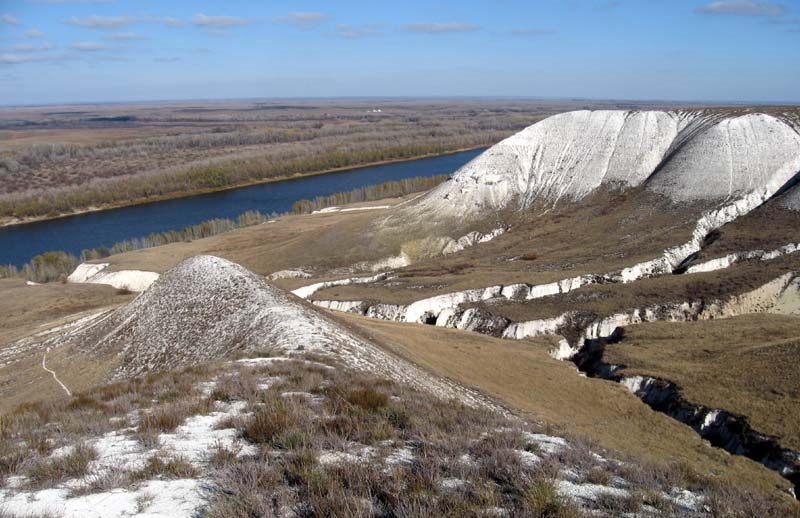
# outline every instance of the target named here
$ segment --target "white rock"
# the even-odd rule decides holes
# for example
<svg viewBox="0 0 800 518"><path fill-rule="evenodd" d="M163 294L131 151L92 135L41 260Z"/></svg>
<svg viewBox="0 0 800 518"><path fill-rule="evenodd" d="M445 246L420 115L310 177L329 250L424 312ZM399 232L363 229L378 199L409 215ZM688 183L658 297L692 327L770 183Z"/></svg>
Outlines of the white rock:
<svg viewBox="0 0 800 518"><path fill-rule="evenodd" d="M80 283L103 284L110 285L118 289L126 289L135 292L141 292L145 290L159 278L159 274L155 272L132 270L126 270L111 272L106 271L109 263L84 263L79 265L73 273L68 276L67 281L71 283Z"/></svg>
<svg viewBox="0 0 800 518"><path fill-rule="evenodd" d="M451 180L438 186L413 205L404 208L422 219L428 214L464 218L506 208L523 209L538 205L545 207L553 206L560 200L579 200L603 185L639 186L647 179L647 188L663 194L675 201L708 200L718 201L745 197L750 193L767 187L772 195L800 169L800 136L784 118L763 114L753 114L731 117L699 112L625 111L575 111L552 116L529 127L495 145L457 171Z"/></svg>

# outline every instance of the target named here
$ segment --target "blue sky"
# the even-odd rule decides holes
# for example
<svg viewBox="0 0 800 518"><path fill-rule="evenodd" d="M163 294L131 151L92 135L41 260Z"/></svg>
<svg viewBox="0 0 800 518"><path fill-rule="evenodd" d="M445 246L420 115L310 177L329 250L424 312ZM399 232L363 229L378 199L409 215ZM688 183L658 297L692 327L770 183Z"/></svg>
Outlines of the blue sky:
<svg viewBox="0 0 800 518"><path fill-rule="evenodd" d="M233 0L223 1L90 0L0 0L0 104L268 97L411 96L518 96L527 97L789 102L800 102L800 0L779 2L748 0L560 0L330 1Z"/></svg>

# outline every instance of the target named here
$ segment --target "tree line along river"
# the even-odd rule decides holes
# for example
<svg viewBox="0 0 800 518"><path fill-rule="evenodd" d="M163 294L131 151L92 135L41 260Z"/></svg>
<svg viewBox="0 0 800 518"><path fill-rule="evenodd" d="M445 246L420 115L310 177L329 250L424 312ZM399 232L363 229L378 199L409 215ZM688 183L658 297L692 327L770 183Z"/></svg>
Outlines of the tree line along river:
<svg viewBox="0 0 800 518"><path fill-rule="evenodd" d="M234 218L243 212L254 210L266 214L287 212L299 199L309 199L385 182L420 176L432 176L453 172L484 151L479 149L438 156L380 165L356 168L325 174L261 184L205 194L71 216L50 220L0 228L0 264L12 264L19 267L34 256L50 250L59 250L78 255L85 249L112 245L117 242L154 233L180 229L214 218Z"/></svg>

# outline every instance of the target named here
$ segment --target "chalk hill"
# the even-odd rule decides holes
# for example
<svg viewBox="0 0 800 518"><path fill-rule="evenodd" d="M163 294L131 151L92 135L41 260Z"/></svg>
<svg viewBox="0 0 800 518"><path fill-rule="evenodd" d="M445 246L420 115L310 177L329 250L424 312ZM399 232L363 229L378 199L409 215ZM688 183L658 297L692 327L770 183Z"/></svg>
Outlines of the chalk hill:
<svg viewBox="0 0 800 518"><path fill-rule="evenodd" d="M789 183L800 169L800 139L795 122L787 116L752 113L738 115L715 112L613 111L575 111L552 116L527 128L495 145L456 172L452 180L440 185L412 207L418 213L445 216L476 216L501 209L549 208L561 202L579 200L601 187L620 188L643 186L676 202L704 202L717 203L734 200L756 193L764 200Z"/></svg>

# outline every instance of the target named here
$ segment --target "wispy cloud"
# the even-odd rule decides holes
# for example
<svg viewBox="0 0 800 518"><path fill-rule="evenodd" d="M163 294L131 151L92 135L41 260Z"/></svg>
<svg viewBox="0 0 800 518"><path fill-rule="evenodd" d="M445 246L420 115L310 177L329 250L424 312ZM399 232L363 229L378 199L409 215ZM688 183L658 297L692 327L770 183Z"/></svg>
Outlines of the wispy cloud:
<svg viewBox="0 0 800 518"><path fill-rule="evenodd" d="M94 15L85 17L71 17L65 22L69 24L87 28L107 30L117 30L128 26L137 21L137 18L132 16L98 16Z"/></svg>
<svg viewBox="0 0 800 518"><path fill-rule="evenodd" d="M281 22L303 28L308 28L328 18L324 13L313 11L309 11L307 12L291 12L278 20Z"/></svg>
<svg viewBox="0 0 800 518"><path fill-rule="evenodd" d="M20 24L19 20L15 17L9 14L3 14L1 15L0 16L0 21L1 21L6 24L11 25L18 25Z"/></svg>
<svg viewBox="0 0 800 518"><path fill-rule="evenodd" d="M100 42L86 41L84 42L78 42L70 45L70 48L74 50L91 52L96 51L104 50L108 47L104 43Z"/></svg>
<svg viewBox="0 0 800 518"><path fill-rule="evenodd" d="M697 8L696 12L709 15L725 15L748 16L779 16L784 15L787 11L785 6L781 4L766 1L744 0L720 0L705 4Z"/></svg>
<svg viewBox="0 0 800 518"><path fill-rule="evenodd" d="M38 62L50 62L63 61L75 58L66 54L33 54L27 53L23 54L3 53L0 56L0 64L6 64L11 65Z"/></svg>
<svg viewBox="0 0 800 518"><path fill-rule="evenodd" d="M152 18L152 21L163 24L168 27L178 27L183 26L187 23L183 20L169 16L165 16L163 17L158 17Z"/></svg>
<svg viewBox="0 0 800 518"><path fill-rule="evenodd" d="M340 23L336 25L336 29L335 34L338 36L349 39L356 39L369 36L374 36L382 34L382 30L383 24L378 23L358 26Z"/></svg>
<svg viewBox="0 0 800 518"><path fill-rule="evenodd" d="M118 62L127 62L134 61L129 57L125 56L111 55L102 55L98 56L93 56L92 59L97 61Z"/></svg>
<svg viewBox="0 0 800 518"><path fill-rule="evenodd" d="M192 18L192 24L199 27L210 29L224 29L232 27L247 25L249 23L247 19L233 16L211 16L201 13L197 13Z"/></svg>
<svg viewBox="0 0 800 518"><path fill-rule="evenodd" d="M181 57L176 57L172 56L174 57L160 57L155 59L156 62L167 63L172 63L176 62L181 61Z"/></svg>
<svg viewBox="0 0 800 518"><path fill-rule="evenodd" d="M32 38L40 38L44 36L43 32L37 29L33 28L27 30L25 34L27 37Z"/></svg>
<svg viewBox="0 0 800 518"><path fill-rule="evenodd" d="M53 49L55 46L48 42L38 44L17 44L12 46L12 49L17 52L45 52Z"/></svg>
<svg viewBox="0 0 800 518"><path fill-rule="evenodd" d="M428 23L415 23L404 25L405 30L411 32L432 34L461 33L475 31L481 27L473 24L451 22L447 23L432 22Z"/></svg>
<svg viewBox="0 0 800 518"><path fill-rule="evenodd" d="M511 34L516 36L537 37L555 34L555 31L550 29L536 28L524 28L520 29L515 29L510 31Z"/></svg>
<svg viewBox="0 0 800 518"><path fill-rule="evenodd" d="M768 20L768 23L785 27L787 32L794 32L792 33L800 32L800 18L789 18L777 19L773 18Z"/></svg>
<svg viewBox="0 0 800 518"><path fill-rule="evenodd" d="M115 41L124 41L141 40L146 38L138 33L129 32L120 32L111 34L105 37L105 39Z"/></svg>

